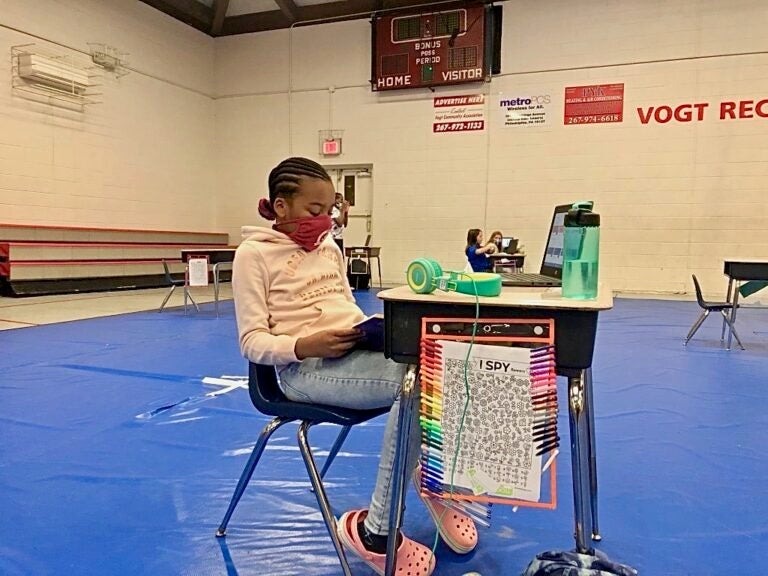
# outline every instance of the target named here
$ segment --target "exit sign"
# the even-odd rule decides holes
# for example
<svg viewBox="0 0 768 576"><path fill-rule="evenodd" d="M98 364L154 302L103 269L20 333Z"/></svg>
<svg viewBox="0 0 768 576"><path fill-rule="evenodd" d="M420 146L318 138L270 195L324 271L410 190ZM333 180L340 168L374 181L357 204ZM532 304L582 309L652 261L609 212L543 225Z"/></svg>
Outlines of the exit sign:
<svg viewBox="0 0 768 576"><path fill-rule="evenodd" d="M325 156L332 156L341 154L341 139L339 138L329 139L323 140L322 145L321 153Z"/></svg>

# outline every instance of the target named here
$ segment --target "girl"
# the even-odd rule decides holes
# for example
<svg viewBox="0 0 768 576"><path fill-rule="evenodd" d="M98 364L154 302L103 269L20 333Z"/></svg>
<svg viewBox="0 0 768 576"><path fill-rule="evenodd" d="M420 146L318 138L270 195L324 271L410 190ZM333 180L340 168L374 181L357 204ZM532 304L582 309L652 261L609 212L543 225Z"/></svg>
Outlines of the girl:
<svg viewBox="0 0 768 576"><path fill-rule="evenodd" d="M269 198L259 201L259 213L266 218L277 222L270 228L244 227L244 240L236 252L232 280L241 351L252 362L275 365L280 375L280 388L293 401L363 409L391 406L384 434L384 440L375 488L367 509L348 511L338 521L337 529L342 542L377 572L383 575L391 495L390 489L397 432L400 387L406 367L385 358L382 353L354 348L362 335L352 326L364 318L363 312L357 307L346 279L341 251L329 236L335 189L326 171L316 162L303 158L288 158L272 170L268 178ZM472 520L445 508L436 498L422 497L444 540L456 553L468 553L476 546L477 534ZM404 575L427 576L433 572L435 561L429 549L400 534L398 538L397 565ZM419 452L418 411L414 411L411 440L409 470L415 469Z"/></svg>
<svg viewBox="0 0 768 576"><path fill-rule="evenodd" d="M491 235L489 240L489 244L493 244L496 248L496 249L493 253L501 252L502 248L502 243L503 235L501 231L494 231Z"/></svg>
<svg viewBox="0 0 768 576"><path fill-rule="evenodd" d="M469 229L467 235L467 245L465 251L468 260L474 272L489 272L491 269L491 263L486 254L495 252L495 245L491 243L483 246L483 235L481 229Z"/></svg>

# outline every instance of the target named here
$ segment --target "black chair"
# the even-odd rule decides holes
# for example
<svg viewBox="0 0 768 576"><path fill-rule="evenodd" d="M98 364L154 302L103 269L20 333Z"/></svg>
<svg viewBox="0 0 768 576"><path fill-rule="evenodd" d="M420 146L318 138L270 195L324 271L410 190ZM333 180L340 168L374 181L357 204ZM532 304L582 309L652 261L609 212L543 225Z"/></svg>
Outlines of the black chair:
<svg viewBox="0 0 768 576"><path fill-rule="evenodd" d="M355 410L323 405L300 403L287 399L279 387L277 374L273 366L249 363L249 391L252 403L263 414L275 417L263 429L243 471L224 517L216 533L216 537L225 537L228 523L250 480L256 466L272 434L283 425L295 421L300 421L298 432L298 443L313 490L345 575L351 576L348 564L336 530L336 521L328 501L322 482L323 478L346 438L352 426L364 422L389 411L388 407L372 410ZM309 428L314 424L329 423L343 426L329 453L321 472L318 472L307 437Z"/></svg>
<svg viewBox="0 0 768 576"><path fill-rule="evenodd" d="M195 307L196 311L199 312L199 308L198 306L192 297L188 287L184 279L174 279L171 274L168 264L166 260L162 260L162 264L164 269L165 277L167 285L170 286L170 290L167 294L160 307L157 313L161 313L177 287L184 287L184 309L185 315L187 308L187 299L189 299Z"/></svg>
<svg viewBox="0 0 768 576"><path fill-rule="evenodd" d="M728 302L708 302L703 299L702 291L696 275L692 275L698 304L703 310L701 314L691 328L685 340L684 345L688 343L711 312L718 312L723 316L724 322L728 325L729 329L736 339L742 350L745 350L731 320L730 312L733 310L733 304ZM723 342L722 336L720 341Z"/></svg>

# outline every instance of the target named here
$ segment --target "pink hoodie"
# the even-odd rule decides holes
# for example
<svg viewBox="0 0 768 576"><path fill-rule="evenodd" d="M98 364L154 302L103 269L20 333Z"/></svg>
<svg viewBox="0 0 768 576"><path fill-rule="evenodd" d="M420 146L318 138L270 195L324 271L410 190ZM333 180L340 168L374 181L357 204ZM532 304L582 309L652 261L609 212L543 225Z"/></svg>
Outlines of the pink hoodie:
<svg viewBox="0 0 768 576"><path fill-rule="evenodd" d="M363 319L365 315L356 304L347 281L341 252L330 236L314 251L306 252L284 234L265 227L242 227L244 240L237 250L234 261L232 281L241 352L250 361L279 367L296 361L295 346L297 339L325 329L347 329Z"/></svg>

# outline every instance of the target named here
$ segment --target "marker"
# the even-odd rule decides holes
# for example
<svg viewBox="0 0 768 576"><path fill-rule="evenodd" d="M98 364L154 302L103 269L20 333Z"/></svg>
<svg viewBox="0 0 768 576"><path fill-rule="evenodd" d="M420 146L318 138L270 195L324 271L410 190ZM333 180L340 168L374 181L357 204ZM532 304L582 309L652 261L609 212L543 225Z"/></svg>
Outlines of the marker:
<svg viewBox="0 0 768 576"><path fill-rule="evenodd" d="M548 452L555 448L559 447L559 436L556 439L542 446L538 450L535 455L540 456L547 452Z"/></svg>
<svg viewBox="0 0 768 576"><path fill-rule="evenodd" d="M546 472L552 464L559 453L559 449L556 448L552 453L545 464L542 468L542 472Z"/></svg>

